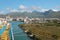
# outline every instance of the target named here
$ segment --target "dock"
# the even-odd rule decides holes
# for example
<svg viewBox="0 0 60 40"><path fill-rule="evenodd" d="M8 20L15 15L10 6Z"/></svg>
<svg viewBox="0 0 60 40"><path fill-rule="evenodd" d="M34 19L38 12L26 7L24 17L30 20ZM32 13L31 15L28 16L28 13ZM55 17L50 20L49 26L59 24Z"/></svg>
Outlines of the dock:
<svg viewBox="0 0 60 40"><path fill-rule="evenodd" d="M0 30L3 30L3 29L1 28L6 27L2 33L0 36L0 40L10 40L9 36L9 32L8 34L10 27L9 23L8 22L5 26L4 22L2 27L0 23Z"/></svg>

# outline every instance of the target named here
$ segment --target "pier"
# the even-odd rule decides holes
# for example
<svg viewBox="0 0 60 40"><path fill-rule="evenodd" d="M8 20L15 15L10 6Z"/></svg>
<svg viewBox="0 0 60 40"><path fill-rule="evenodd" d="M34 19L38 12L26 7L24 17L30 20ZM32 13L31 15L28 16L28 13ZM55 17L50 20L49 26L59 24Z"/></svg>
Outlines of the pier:
<svg viewBox="0 0 60 40"><path fill-rule="evenodd" d="M8 32L9 32L10 27L9 23L8 23L5 21L0 21L0 40L10 40Z"/></svg>

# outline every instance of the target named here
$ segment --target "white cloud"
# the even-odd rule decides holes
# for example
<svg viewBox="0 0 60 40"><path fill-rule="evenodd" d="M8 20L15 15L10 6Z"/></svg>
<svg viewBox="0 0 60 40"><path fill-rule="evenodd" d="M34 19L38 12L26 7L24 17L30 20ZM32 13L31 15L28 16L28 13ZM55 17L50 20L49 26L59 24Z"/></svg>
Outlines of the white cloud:
<svg viewBox="0 0 60 40"><path fill-rule="evenodd" d="M27 12L32 13L32 11L31 10L27 10Z"/></svg>
<svg viewBox="0 0 60 40"><path fill-rule="evenodd" d="M40 12L44 12L49 10L50 9L46 9L38 6L33 6L32 5L31 10L35 10Z"/></svg>
<svg viewBox="0 0 60 40"><path fill-rule="evenodd" d="M31 8L31 10L40 10L42 8L37 6L33 6L29 8Z"/></svg>
<svg viewBox="0 0 60 40"><path fill-rule="evenodd" d="M19 8L20 9L22 10L26 8L24 5L20 5Z"/></svg>
<svg viewBox="0 0 60 40"><path fill-rule="evenodd" d="M7 12L18 12L18 10L17 9L7 8L6 7Z"/></svg>
<svg viewBox="0 0 60 40"><path fill-rule="evenodd" d="M5 8L8 10L10 10L10 8Z"/></svg>
<svg viewBox="0 0 60 40"><path fill-rule="evenodd" d="M0 14L3 14L5 12L1 11L0 10Z"/></svg>
<svg viewBox="0 0 60 40"><path fill-rule="evenodd" d="M49 9L44 9L41 7L37 6L33 6L27 7L23 5L21 5L20 4L19 9L21 12L27 11L28 12L32 12L34 10L41 12L49 11L47 10Z"/></svg>
<svg viewBox="0 0 60 40"><path fill-rule="evenodd" d="M15 9L11 9L13 10L10 10L10 12L17 12L19 11Z"/></svg>
<svg viewBox="0 0 60 40"><path fill-rule="evenodd" d="M53 11L58 12L60 10L52 9Z"/></svg>
<svg viewBox="0 0 60 40"><path fill-rule="evenodd" d="M48 9L42 9L39 11L44 12L50 10Z"/></svg>
<svg viewBox="0 0 60 40"><path fill-rule="evenodd" d="M54 9L60 9L60 6L55 6Z"/></svg>
<svg viewBox="0 0 60 40"><path fill-rule="evenodd" d="M10 8L6 8L7 11L10 11L12 9Z"/></svg>
<svg viewBox="0 0 60 40"><path fill-rule="evenodd" d="M26 12L24 11L28 12L32 12L34 10L41 12L44 12L49 10L50 9L46 9L38 6L33 6L27 7L23 5L20 5L19 8L19 10L15 9L8 8L6 9L10 11L8 12ZM53 11L56 11L57 13L58 10L53 9Z"/></svg>

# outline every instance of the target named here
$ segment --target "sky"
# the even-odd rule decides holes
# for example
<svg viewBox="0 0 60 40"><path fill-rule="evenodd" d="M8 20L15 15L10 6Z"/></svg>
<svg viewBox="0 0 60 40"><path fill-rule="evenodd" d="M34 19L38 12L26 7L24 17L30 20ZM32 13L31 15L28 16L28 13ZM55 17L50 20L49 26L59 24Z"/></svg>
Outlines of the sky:
<svg viewBox="0 0 60 40"><path fill-rule="evenodd" d="M0 0L0 13L6 13L8 11L15 11L13 12L18 11L19 8L20 12L22 10L28 11L27 10L29 11L34 10L39 10L39 12L42 8L42 11L49 9L60 10L60 0Z"/></svg>

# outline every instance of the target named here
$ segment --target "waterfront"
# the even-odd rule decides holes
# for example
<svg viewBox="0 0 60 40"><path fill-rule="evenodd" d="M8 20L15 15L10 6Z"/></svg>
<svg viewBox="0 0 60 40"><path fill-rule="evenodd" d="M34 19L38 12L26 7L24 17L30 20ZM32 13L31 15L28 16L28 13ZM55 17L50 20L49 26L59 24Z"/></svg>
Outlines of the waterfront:
<svg viewBox="0 0 60 40"><path fill-rule="evenodd" d="M12 32L12 34L10 32L10 34L10 40L31 40L27 35L25 32L24 33L22 29L18 27L18 24L22 24L24 22L12 21L11 20L10 25L12 30L9 32L13 31ZM12 35L12 38L11 36Z"/></svg>
<svg viewBox="0 0 60 40"><path fill-rule="evenodd" d="M10 29L9 26L4 26L4 24L0 30L0 33L1 39L8 40L31 40L27 35L25 32L24 33L22 29L18 27L18 24L22 24L24 22L12 21L7 23L10 23ZM1 25L0 24L0 26L1 26ZM5 35L6 35L6 36L5 37Z"/></svg>
<svg viewBox="0 0 60 40"><path fill-rule="evenodd" d="M4 21L0 20L0 40L10 40L9 33L8 33L10 28L10 24L3 20Z"/></svg>

